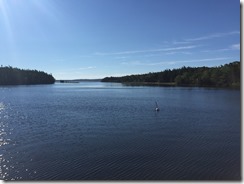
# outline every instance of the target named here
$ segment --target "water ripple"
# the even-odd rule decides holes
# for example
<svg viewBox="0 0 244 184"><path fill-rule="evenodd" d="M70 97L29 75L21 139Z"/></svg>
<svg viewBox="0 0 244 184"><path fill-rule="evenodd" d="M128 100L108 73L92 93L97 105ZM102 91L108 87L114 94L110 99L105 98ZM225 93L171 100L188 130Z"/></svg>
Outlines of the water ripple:
<svg viewBox="0 0 244 184"><path fill-rule="evenodd" d="M63 180L67 179L78 180L109 180L113 179L124 180L238 180L240 176L240 120L239 93L222 90L204 90L190 89L153 87L129 88L118 86L101 89L96 89L97 86L87 87L76 84L68 87L62 86L24 87L12 88L8 90L0 90L0 96L5 98L0 103L0 177L5 180ZM153 112L155 97L162 110L158 113Z"/></svg>

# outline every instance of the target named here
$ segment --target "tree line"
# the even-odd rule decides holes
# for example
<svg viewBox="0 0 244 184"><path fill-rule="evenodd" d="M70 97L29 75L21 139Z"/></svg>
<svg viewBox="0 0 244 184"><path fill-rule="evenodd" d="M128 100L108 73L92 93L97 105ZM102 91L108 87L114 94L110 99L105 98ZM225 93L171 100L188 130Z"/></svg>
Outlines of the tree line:
<svg viewBox="0 0 244 184"><path fill-rule="evenodd" d="M179 86L202 86L225 87L240 87L240 61L234 61L234 62L216 67L184 67L177 69L171 69L173 70L168 69L160 72L156 72L152 73L133 75L129 75L121 77L107 77L101 80L103 82L109 82L132 83L136 83L141 84L139 83L156 84L166 84L168 83Z"/></svg>
<svg viewBox="0 0 244 184"><path fill-rule="evenodd" d="M54 77L50 74L48 74L42 71L32 70L26 69L28 70L22 69L14 68L10 66L1 66L0 69L0 85L20 85L39 84L53 84L55 81Z"/></svg>

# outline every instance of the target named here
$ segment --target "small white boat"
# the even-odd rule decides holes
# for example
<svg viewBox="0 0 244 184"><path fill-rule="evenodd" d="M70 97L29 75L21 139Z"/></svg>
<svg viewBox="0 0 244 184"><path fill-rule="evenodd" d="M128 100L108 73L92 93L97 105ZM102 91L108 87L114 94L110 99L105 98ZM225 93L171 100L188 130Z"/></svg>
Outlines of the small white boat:
<svg viewBox="0 0 244 184"><path fill-rule="evenodd" d="M156 106L155 111L159 111L160 110L156 101L155 100L155 104Z"/></svg>

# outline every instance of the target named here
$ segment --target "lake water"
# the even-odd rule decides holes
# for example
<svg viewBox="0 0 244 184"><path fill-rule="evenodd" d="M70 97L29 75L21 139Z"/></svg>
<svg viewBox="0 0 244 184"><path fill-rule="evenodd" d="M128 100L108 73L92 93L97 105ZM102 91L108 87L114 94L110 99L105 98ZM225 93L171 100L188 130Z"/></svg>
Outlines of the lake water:
<svg viewBox="0 0 244 184"><path fill-rule="evenodd" d="M240 180L240 130L241 126L240 97L240 90L181 87L168 87L124 86L120 84L93 82L81 82L83 83L27 86L18 86L0 87L0 178L7 180L122 180ZM160 112L155 112L155 100L160 108Z"/></svg>

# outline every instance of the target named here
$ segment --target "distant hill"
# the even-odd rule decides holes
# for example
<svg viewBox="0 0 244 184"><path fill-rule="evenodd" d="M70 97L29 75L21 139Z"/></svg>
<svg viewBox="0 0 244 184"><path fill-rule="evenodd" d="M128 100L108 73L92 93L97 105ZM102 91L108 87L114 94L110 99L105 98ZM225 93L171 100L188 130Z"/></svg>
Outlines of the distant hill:
<svg viewBox="0 0 244 184"><path fill-rule="evenodd" d="M224 87L240 87L240 61L236 61L231 63L219 66L220 67L183 67L179 69L175 69L171 70L170 69L159 72L149 73L146 74L130 75L119 77L107 77L101 80L103 82L117 82L130 84L141 85L145 84L148 85L161 85L184 86L201 86Z"/></svg>
<svg viewBox="0 0 244 184"><path fill-rule="evenodd" d="M53 84L55 81L54 77L50 74L45 73L45 72L34 70L22 69L14 68L10 66L1 66L0 69L0 85L19 85L46 84Z"/></svg>
<svg viewBox="0 0 244 184"><path fill-rule="evenodd" d="M90 82L88 81L93 82L91 81L95 82L98 82L102 80L103 79L74 79L74 81L85 82L83 81L87 81Z"/></svg>
<svg viewBox="0 0 244 184"><path fill-rule="evenodd" d="M99 82L103 79L75 79L71 80L56 80L56 82L65 83L71 83L86 82Z"/></svg>

